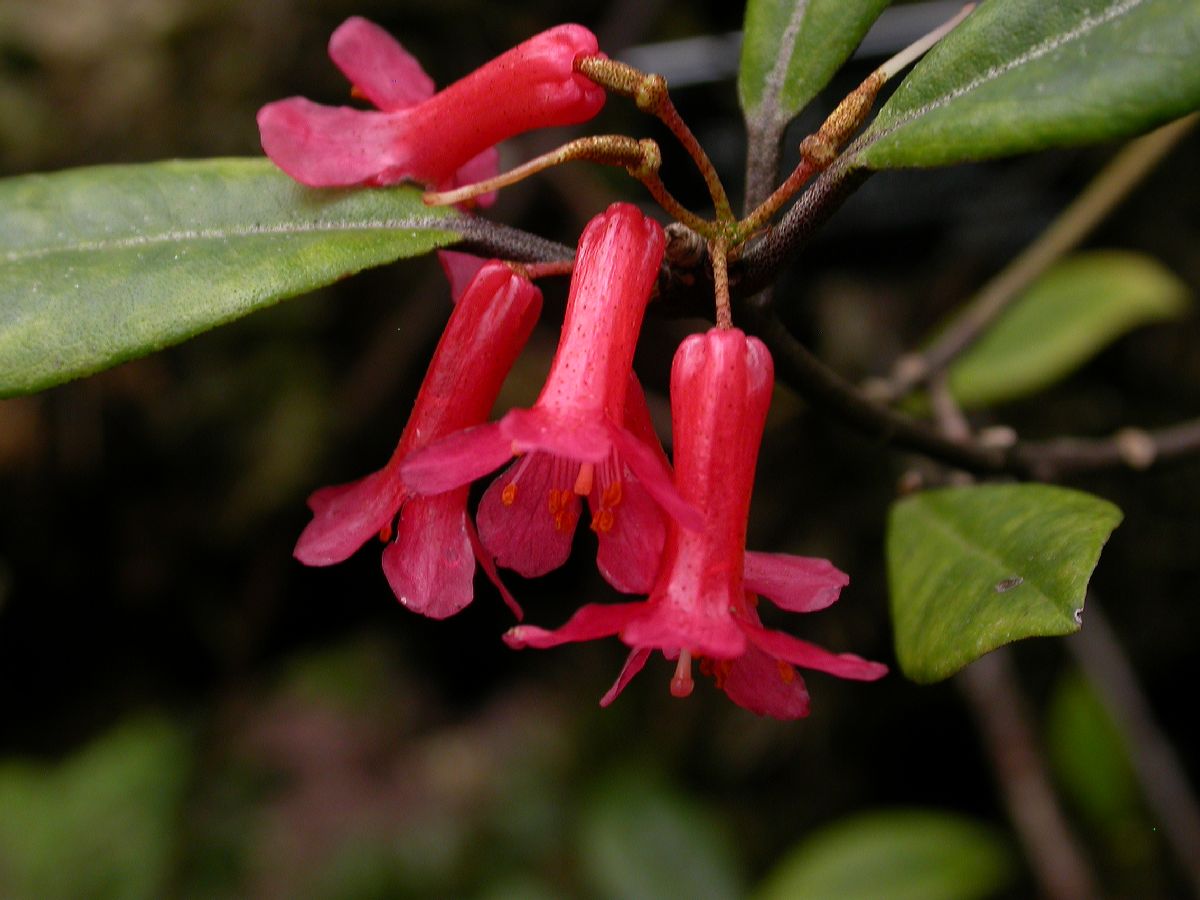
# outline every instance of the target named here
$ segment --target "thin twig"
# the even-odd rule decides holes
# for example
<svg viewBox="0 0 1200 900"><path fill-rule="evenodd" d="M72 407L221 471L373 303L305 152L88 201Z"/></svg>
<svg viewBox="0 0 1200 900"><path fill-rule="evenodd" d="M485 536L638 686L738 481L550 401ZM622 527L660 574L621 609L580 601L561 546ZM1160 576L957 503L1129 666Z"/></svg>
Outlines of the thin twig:
<svg viewBox="0 0 1200 900"><path fill-rule="evenodd" d="M1133 767L1144 794L1160 826L1160 831L1190 880L1194 894L1200 895L1200 807L1181 763L1171 744L1157 726L1149 705L1139 686L1137 677L1110 624L1097 606L1095 598L1089 595L1084 628L1065 642L1126 738Z"/></svg>
<svg viewBox="0 0 1200 900"><path fill-rule="evenodd" d="M1072 473L1125 466L1136 469L1200 453L1200 418L1157 430L1123 429L1109 438L1064 437L1045 441L1015 441L1005 446L995 446L976 438L951 438L926 423L875 401L827 366L796 339L766 304L749 302L739 308L750 330L764 340L772 353L780 378L817 405L865 433L976 474L1009 475L1052 482Z"/></svg>
<svg viewBox="0 0 1200 900"><path fill-rule="evenodd" d="M891 402L903 397L932 374L943 369L976 341L982 334L1030 284L1060 258L1079 244L1129 193L1197 122L1197 114L1192 114L1133 141L1115 157L1039 237L992 279L967 303L959 316L925 351L901 356L882 388Z"/></svg>
<svg viewBox="0 0 1200 900"><path fill-rule="evenodd" d="M1060 900L1075 900L1097 896L1095 880L1077 841L1069 829L1057 802L1030 723L1030 716L1013 670L1011 651L1003 647L978 659L956 676L956 682L967 700L998 778L1005 802L1043 895Z"/></svg>

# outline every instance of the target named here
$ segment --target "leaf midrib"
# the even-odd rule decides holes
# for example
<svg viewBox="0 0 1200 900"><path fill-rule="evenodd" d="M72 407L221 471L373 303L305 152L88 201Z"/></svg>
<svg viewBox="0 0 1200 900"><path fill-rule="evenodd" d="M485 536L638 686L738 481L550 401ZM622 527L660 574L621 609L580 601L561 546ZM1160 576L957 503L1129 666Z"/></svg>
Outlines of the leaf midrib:
<svg viewBox="0 0 1200 900"><path fill-rule="evenodd" d="M177 243L197 243L263 236L298 236L333 233L380 232L416 230L458 235L445 218L431 217L416 217L405 219L378 220L373 222L328 220L314 223L283 223L272 225L235 226L227 229L186 229L89 241L73 241L4 252L3 263L19 263L60 254L106 252Z"/></svg>
<svg viewBox="0 0 1200 900"><path fill-rule="evenodd" d="M1011 572L1021 576L1024 584L1028 584L1045 600L1057 609L1057 604L1033 576L1026 577L1023 573L1013 571L1015 567L1005 558L997 554L988 552L978 544L973 542L968 535L954 525L952 521L945 516L940 514L928 502L919 502L917 507L930 523L939 526L939 530L954 539L963 547L974 555L994 564L996 568L1003 572Z"/></svg>
<svg viewBox="0 0 1200 900"><path fill-rule="evenodd" d="M876 143L891 135L911 122L956 100L1026 64L1036 61L1046 55L1086 35L1143 4L1147 0L1122 0L1098 16L1086 16L1073 28L1059 35L1049 37L1024 53L998 66L994 66L970 82L945 94L902 116L894 122L878 131L867 131L845 156L856 160Z"/></svg>

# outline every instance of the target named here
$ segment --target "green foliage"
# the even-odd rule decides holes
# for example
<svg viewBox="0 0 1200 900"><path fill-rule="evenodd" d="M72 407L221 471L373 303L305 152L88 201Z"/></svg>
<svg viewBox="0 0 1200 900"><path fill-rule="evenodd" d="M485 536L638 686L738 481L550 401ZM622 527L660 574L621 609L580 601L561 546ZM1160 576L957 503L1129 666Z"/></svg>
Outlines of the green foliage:
<svg viewBox="0 0 1200 900"><path fill-rule="evenodd" d="M874 169L942 165L1132 135L1200 108L1200 6L1193 0L1005 0L983 4L921 61L886 104L866 133L857 162Z"/></svg>
<svg viewBox="0 0 1200 900"><path fill-rule="evenodd" d="M418 191L407 187L356 191L312 190L295 183L266 160L222 159L88 168L0 181L0 396L30 393L164 347L283 299L309 291L368 267L427 252L458 240L458 234L439 225L446 213L423 206Z"/></svg>
<svg viewBox="0 0 1200 900"><path fill-rule="evenodd" d="M0 767L0 896L40 898L148 898L164 896L175 849L176 823L191 767L188 742L177 730L163 722L147 721L127 724L103 736L56 767L6 761Z"/></svg>
<svg viewBox="0 0 1200 900"><path fill-rule="evenodd" d="M1098 696L1083 678L1076 674L1060 679L1051 699L1047 715L1047 751L1057 781L1074 804L1099 831L1118 830L1139 812L1139 790L1122 735Z"/></svg>
<svg viewBox="0 0 1200 900"><path fill-rule="evenodd" d="M887 533L887 558L891 609L897 659L906 676L924 684L946 678L980 656L1000 646L1025 637L1069 634L1078 630L1088 582L1107 538L1123 517L1119 509L1105 500L1074 490L1035 484L1007 484L931 490L901 499L891 508Z"/></svg>
<svg viewBox="0 0 1200 900"><path fill-rule="evenodd" d="M1100 868L1114 895L1165 894L1165 888L1154 886L1156 855L1162 852L1162 840L1144 806L1125 738L1097 691L1079 672L1073 671L1060 678L1050 698L1046 716L1046 751L1054 778L1070 808L1078 815L1088 834L1103 851L1098 856Z"/></svg>
<svg viewBox="0 0 1200 900"><path fill-rule="evenodd" d="M810 836L785 856L756 895L756 900L873 900L884 897L890 900L971 900L991 896L1011 882L1014 863L1006 843L989 828L963 817L940 811L915 810L866 813L830 826Z"/></svg>
<svg viewBox="0 0 1200 900"><path fill-rule="evenodd" d="M949 369L949 385L957 401L966 408L981 407L1035 394L1080 367L1116 338L1141 325L1177 317L1189 310L1187 286L1155 260L1138 254L1114 251L1080 253L1053 266L970 348Z"/></svg>
<svg viewBox="0 0 1200 900"><path fill-rule="evenodd" d="M581 859L597 896L637 900L674 896L718 900L742 895L730 843L708 819L685 798L645 772L632 771L619 773L603 781L582 813Z"/></svg>
<svg viewBox="0 0 1200 900"><path fill-rule="evenodd" d="M748 122L763 121L782 125L795 116L830 79L857 46L866 32L891 0L749 0L746 9L738 84L739 98Z"/></svg>

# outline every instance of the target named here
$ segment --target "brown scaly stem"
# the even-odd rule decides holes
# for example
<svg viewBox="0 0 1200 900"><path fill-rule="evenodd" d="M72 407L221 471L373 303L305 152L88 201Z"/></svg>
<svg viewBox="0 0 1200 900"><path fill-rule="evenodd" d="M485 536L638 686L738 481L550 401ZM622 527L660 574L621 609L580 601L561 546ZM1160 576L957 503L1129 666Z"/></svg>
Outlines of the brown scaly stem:
<svg viewBox="0 0 1200 900"><path fill-rule="evenodd" d="M539 278L571 275L574 268L573 260L555 262L537 263L530 264L510 261L506 263L515 273L530 280L535 280Z"/></svg>
<svg viewBox="0 0 1200 900"><path fill-rule="evenodd" d="M661 161L660 155L656 157L654 168L646 167L635 169L628 169L629 173L641 183L664 210L677 221L685 225L693 231L707 238L715 237L718 231L716 224L700 217L683 206L667 189L657 174L658 166ZM659 149L655 146L656 154Z"/></svg>
<svg viewBox="0 0 1200 900"><path fill-rule="evenodd" d="M817 173L826 170L837 158L841 149L866 120L880 91L887 81L925 53L970 13L975 4L968 4L954 17L889 59L876 69L853 91L844 98L826 119L816 133L806 137L800 144L801 161L785 181L765 200L736 225L734 243L738 243L765 226L783 206Z"/></svg>
<svg viewBox="0 0 1200 900"><path fill-rule="evenodd" d="M661 160L661 154L654 141L638 141L625 135L598 135L577 139L497 176L453 190L441 192L426 192L423 196L424 204L432 206L441 206L459 204L490 192L515 184L524 179L554 166L576 160L585 160L601 164L622 167L632 172L651 165L656 169L653 159Z"/></svg>
<svg viewBox="0 0 1200 900"><path fill-rule="evenodd" d="M718 238L708 243L709 253L712 264L715 300L715 320L717 328L728 329L733 327L729 289L728 270L727 244L724 238Z"/></svg>
<svg viewBox="0 0 1200 900"><path fill-rule="evenodd" d="M696 164L708 188L715 209L717 222L732 223L735 219L727 194L710 159L686 124L679 115L669 95L666 81L661 75L644 73L626 64L600 56L582 56L575 59L574 69L599 85L622 96L632 98L640 110L654 114L680 142Z"/></svg>
<svg viewBox="0 0 1200 900"><path fill-rule="evenodd" d="M445 192L427 192L422 197L426 205L437 206L461 204L482 195L511 185L554 166L578 160L625 168L630 175L642 183L667 213L693 230L707 237L715 237L717 227L684 207L667 189L658 176L662 158L658 144L650 139L637 140L623 135L603 135L580 138L492 178Z"/></svg>

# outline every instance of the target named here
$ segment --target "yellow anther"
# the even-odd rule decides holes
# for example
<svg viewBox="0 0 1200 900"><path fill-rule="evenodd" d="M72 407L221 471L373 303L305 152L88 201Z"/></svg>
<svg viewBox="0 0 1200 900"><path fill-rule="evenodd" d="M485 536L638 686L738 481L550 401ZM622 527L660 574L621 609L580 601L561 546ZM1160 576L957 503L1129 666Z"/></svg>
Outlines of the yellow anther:
<svg viewBox="0 0 1200 900"><path fill-rule="evenodd" d="M615 516L613 511L608 508L602 508L592 519L591 526L592 530L599 534L606 534L610 532L615 522Z"/></svg>
<svg viewBox="0 0 1200 900"><path fill-rule="evenodd" d="M616 480L607 485L604 490L601 497L601 507L610 508L618 506L622 500L623 492L622 481Z"/></svg>
<svg viewBox="0 0 1200 900"><path fill-rule="evenodd" d="M785 684L791 684L795 678L795 669L789 664L781 660L777 660L778 673L781 681Z"/></svg>
<svg viewBox="0 0 1200 900"><path fill-rule="evenodd" d="M501 496L502 504L507 507L514 504L517 494L517 485L514 483L510 483L502 489Z"/></svg>

